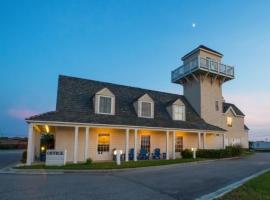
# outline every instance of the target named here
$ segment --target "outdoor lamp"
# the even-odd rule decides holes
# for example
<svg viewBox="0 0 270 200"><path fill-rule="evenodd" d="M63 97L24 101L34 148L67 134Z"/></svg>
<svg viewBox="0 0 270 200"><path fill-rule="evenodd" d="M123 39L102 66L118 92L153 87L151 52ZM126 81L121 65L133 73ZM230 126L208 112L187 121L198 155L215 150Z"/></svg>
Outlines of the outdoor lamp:
<svg viewBox="0 0 270 200"><path fill-rule="evenodd" d="M191 148L191 149L193 153L193 159L196 159L196 154L197 148Z"/></svg>
<svg viewBox="0 0 270 200"><path fill-rule="evenodd" d="M42 153L43 152L45 151L45 147L43 145L41 148Z"/></svg>

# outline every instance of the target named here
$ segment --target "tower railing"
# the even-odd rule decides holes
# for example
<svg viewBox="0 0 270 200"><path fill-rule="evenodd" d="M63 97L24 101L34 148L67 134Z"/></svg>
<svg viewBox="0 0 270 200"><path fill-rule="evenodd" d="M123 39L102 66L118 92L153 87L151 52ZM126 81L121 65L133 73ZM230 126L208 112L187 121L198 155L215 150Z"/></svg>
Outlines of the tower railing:
<svg viewBox="0 0 270 200"><path fill-rule="evenodd" d="M195 57L181 66L171 72L171 76L172 82L175 82L187 75L199 69L213 73L231 78L234 78L234 67L232 66L226 65L221 63L207 58L199 57Z"/></svg>

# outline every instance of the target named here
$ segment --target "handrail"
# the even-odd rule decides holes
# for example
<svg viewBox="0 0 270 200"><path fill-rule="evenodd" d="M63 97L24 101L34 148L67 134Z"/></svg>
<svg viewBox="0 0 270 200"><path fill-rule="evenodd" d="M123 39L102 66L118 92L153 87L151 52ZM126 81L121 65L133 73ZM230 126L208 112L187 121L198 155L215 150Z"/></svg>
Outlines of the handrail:
<svg viewBox="0 0 270 200"><path fill-rule="evenodd" d="M226 65L216 61L210 59L204 58L199 56L194 58L183 65L172 71L171 75L172 81L176 81L177 79L181 78L187 74L188 74L197 69L201 69L227 76L234 77L234 67L232 66Z"/></svg>

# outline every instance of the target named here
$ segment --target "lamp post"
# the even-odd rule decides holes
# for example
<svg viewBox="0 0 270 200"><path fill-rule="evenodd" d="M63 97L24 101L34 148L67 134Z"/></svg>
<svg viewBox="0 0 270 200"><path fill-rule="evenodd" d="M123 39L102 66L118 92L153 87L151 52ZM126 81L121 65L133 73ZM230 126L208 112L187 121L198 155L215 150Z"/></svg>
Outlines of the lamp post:
<svg viewBox="0 0 270 200"><path fill-rule="evenodd" d="M197 148L191 148L191 149L193 153L193 159L196 159L196 154Z"/></svg>
<svg viewBox="0 0 270 200"><path fill-rule="evenodd" d="M117 165L121 165L121 158L122 150L114 150L114 155L116 155L116 161Z"/></svg>

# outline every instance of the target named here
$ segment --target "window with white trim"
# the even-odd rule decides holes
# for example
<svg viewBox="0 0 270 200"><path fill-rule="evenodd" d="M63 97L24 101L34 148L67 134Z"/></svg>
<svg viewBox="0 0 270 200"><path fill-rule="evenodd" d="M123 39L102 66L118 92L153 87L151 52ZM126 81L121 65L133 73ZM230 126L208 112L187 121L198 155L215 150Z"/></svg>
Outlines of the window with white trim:
<svg viewBox="0 0 270 200"><path fill-rule="evenodd" d="M112 114L112 97L104 96L99 96L99 113L104 114Z"/></svg>
<svg viewBox="0 0 270 200"><path fill-rule="evenodd" d="M185 106L183 105L173 105L173 119L176 120L185 120Z"/></svg>
<svg viewBox="0 0 270 200"><path fill-rule="evenodd" d="M141 138L141 149L143 149L147 151L149 154L150 150L150 135L142 135Z"/></svg>
<svg viewBox="0 0 270 200"><path fill-rule="evenodd" d="M183 136L176 136L175 145L175 152L182 152L183 148Z"/></svg>
<svg viewBox="0 0 270 200"><path fill-rule="evenodd" d="M153 106L151 102L141 102L141 117L151 118L153 117L153 113L152 108Z"/></svg>
<svg viewBox="0 0 270 200"><path fill-rule="evenodd" d="M98 144L97 149L98 153L107 152L109 152L110 148L110 135L106 133L100 133L102 134L98 134Z"/></svg>

